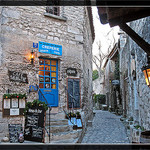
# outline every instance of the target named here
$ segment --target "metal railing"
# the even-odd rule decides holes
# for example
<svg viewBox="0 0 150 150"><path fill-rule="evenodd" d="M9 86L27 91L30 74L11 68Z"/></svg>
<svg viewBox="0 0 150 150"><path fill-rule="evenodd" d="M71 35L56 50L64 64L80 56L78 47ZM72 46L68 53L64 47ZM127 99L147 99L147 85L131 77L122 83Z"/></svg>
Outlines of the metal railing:
<svg viewBox="0 0 150 150"><path fill-rule="evenodd" d="M43 98L44 98L44 100L46 103L49 109L49 133L45 127L45 130L47 133L49 137L49 144L50 142L50 112L52 108L51 107L48 103L47 100L44 95L41 91L39 88L38 90ZM40 97L39 98L40 100Z"/></svg>

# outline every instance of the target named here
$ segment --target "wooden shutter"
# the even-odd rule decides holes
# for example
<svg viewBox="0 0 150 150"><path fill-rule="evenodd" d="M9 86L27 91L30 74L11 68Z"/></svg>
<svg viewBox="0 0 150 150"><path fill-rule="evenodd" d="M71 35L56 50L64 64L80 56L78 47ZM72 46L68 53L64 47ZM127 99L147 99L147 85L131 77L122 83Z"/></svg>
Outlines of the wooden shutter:
<svg viewBox="0 0 150 150"><path fill-rule="evenodd" d="M68 108L71 108L72 106L73 99L72 98L70 95L74 96L73 95L73 79L68 79Z"/></svg>
<svg viewBox="0 0 150 150"><path fill-rule="evenodd" d="M72 102L73 104L73 108L80 108L80 79L68 79L68 108L72 108Z"/></svg>

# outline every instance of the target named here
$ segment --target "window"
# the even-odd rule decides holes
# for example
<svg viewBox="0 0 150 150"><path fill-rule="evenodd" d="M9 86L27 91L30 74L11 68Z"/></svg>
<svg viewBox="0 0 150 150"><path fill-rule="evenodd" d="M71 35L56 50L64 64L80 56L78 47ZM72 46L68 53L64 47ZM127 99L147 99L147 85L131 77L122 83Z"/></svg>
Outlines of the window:
<svg viewBox="0 0 150 150"><path fill-rule="evenodd" d="M46 8L46 13L48 13L59 16L60 14L60 7L55 7L57 6L53 7L55 6L49 6L47 7Z"/></svg>

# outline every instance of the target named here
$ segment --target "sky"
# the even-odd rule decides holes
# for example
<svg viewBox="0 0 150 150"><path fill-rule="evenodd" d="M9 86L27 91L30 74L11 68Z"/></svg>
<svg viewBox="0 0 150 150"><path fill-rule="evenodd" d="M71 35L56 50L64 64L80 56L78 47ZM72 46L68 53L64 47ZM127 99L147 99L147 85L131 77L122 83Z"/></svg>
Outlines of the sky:
<svg viewBox="0 0 150 150"><path fill-rule="evenodd" d="M112 40L113 34L117 43L119 37L118 33L119 31L119 27L117 26L111 28L109 25L109 24L104 25L100 23L100 21L98 17L99 17L98 14L97 8L98 7L94 6L92 8L93 17L93 21L95 30L95 39L93 45L93 55L97 55L98 54L97 41L99 41L100 39L102 47L102 50L105 54L107 51L108 47L112 42L113 38ZM106 36L107 34L110 30L112 30L109 35L110 36ZM97 68L96 67L93 62L93 70ZM111 40L108 40L109 39Z"/></svg>

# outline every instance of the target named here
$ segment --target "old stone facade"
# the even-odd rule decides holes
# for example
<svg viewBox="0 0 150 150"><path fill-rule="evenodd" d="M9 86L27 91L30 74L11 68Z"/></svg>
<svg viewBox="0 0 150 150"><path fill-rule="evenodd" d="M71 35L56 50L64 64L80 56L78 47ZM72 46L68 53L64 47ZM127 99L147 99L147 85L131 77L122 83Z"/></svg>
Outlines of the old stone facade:
<svg viewBox="0 0 150 150"><path fill-rule="evenodd" d="M149 130L150 130L149 114L150 110L149 104L150 98L150 89L146 84L144 74L141 69L143 66L147 64L147 55L130 37L123 32L121 32L120 35L120 81L121 81L120 85L122 97L123 107L123 113L125 117L129 118L133 118L133 120L134 126L139 125L142 129ZM146 17L129 23L129 26L147 42L149 42L150 36L149 26L150 24L150 17ZM139 139L135 139L134 143L135 142L139 142Z"/></svg>
<svg viewBox="0 0 150 150"><path fill-rule="evenodd" d="M63 109L68 110L68 100L67 93L68 79L79 79L80 83L80 108L77 109L81 112L84 126L86 126L86 121L92 118L92 45L94 38L91 9L86 7L78 7L74 6L70 7L60 7L59 13L60 15L58 16L46 13L46 6L9 6L0 6L0 17L1 15L0 24L1 37L0 54L0 68L1 72L0 77L0 111L1 109L0 118L1 125L0 132L0 136L1 138L8 134L8 129L7 125L10 123L18 123L23 122L23 116L15 117L11 116L2 118L3 104L3 95L9 90L10 93L27 93L27 101L32 101L39 98L38 92L29 92L29 85L39 85L39 58L45 59L52 59L58 61L58 106L51 109L56 113L61 114L61 118L65 116ZM62 55L59 56L57 55L42 53L38 52L38 49L35 50L35 56L34 63L35 64L31 65L30 58L31 51L33 48L33 42L37 43L40 41L55 44L62 45ZM9 78L8 71L13 71L20 72L26 74L28 79L28 83L22 83L10 81ZM66 70L68 68L75 68L77 72L77 76L71 76L67 75Z"/></svg>
<svg viewBox="0 0 150 150"><path fill-rule="evenodd" d="M104 87L106 88L104 88L106 96L106 100L107 106L110 111L113 111L117 113L122 113L118 111L120 111L122 106L121 101L120 95L119 82L120 82L119 79L119 74L120 76L119 71L119 47L118 43L116 43L113 48L111 52L109 54L106 62L104 66L105 74L105 78Z"/></svg>

